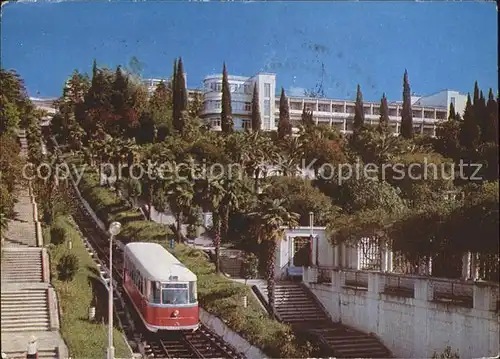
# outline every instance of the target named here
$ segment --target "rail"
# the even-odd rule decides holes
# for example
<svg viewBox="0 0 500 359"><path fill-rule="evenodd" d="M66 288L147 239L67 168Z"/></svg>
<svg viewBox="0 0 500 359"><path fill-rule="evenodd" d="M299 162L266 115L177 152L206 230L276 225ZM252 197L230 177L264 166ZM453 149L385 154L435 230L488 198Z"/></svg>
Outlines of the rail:
<svg viewBox="0 0 500 359"><path fill-rule="evenodd" d="M108 280L113 280L115 293L116 312L117 320L123 327L127 326L129 330L125 331L127 339L140 353L143 357L166 358L191 357L202 358L245 358L242 355L203 325L194 333L151 333L144 328L136 313L128 310L131 306L128 299L120 293L122 279L120 254L121 248L115 243L114 252L113 274L109 276L109 270L105 263L109 260L109 239L105 232L95 224L95 220L90 212L81 202L77 201L78 205L75 219L80 228L84 233L83 237L87 248L100 268L100 276L106 285ZM177 336L175 340L171 340L173 336ZM73 195L77 191L73 188ZM117 315L121 311L121 318Z"/></svg>

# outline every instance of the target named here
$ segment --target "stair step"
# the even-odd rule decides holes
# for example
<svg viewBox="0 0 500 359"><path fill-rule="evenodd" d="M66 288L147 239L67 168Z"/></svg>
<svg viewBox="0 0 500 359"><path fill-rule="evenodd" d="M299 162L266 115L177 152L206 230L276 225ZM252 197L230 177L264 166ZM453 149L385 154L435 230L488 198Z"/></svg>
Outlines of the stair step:
<svg viewBox="0 0 500 359"><path fill-rule="evenodd" d="M1 319L2 327L4 323L24 323L26 322L28 318L8 318L10 319L4 321L3 315ZM28 325L29 324L33 322L47 322L48 320L48 316L46 312L44 317L31 317L30 316Z"/></svg>
<svg viewBox="0 0 500 359"><path fill-rule="evenodd" d="M45 300L38 300L40 301L26 303L14 302L3 302L2 300L1 307L3 311L3 309L12 308L26 308L28 309L36 307L46 307L47 305L47 301Z"/></svg>
<svg viewBox="0 0 500 359"><path fill-rule="evenodd" d="M4 296L2 293L2 302L6 301L13 302L11 301L16 301L21 299L24 301L29 301L46 300L47 296L45 292L41 295L32 295L26 294L15 296Z"/></svg>
<svg viewBox="0 0 500 359"><path fill-rule="evenodd" d="M9 327L7 328L2 325L1 333L2 332L30 332L43 331L47 331L49 327L47 326L49 325L32 325L24 327Z"/></svg>
<svg viewBox="0 0 500 359"><path fill-rule="evenodd" d="M31 316L39 316L46 315L48 314L48 310L47 308L43 309L39 308L36 310L32 310L28 312L24 312L21 310L17 310L17 308L9 308L9 310L4 310L6 309L2 308L2 319L15 316L15 317L24 316L22 317Z"/></svg>
<svg viewBox="0 0 500 359"><path fill-rule="evenodd" d="M41 359L53 359L58 358L57 352L54 348L54 350L40 350L40 348L37 352L38 354L38 358ZM26 352L22 352L20 351L18 352L5 352L8 358L23 358L26 354Z"/></svg>

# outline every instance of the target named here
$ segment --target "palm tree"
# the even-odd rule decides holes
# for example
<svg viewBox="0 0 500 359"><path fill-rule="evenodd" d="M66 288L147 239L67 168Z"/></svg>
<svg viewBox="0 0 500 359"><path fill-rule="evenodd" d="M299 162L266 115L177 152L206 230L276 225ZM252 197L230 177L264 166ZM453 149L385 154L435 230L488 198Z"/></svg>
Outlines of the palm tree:
<svg viewBox="0 0 500 359"><path fill-rule="evenodd" d="M245 157L244 162L247 169L248 175L254 177L254 189L256 193L258 192L260 175L266 172L266 168L271 164L276 157L277 154L275 146L269 137L259 131L260 132L247 133L244 142L244 146L247 150L243 151Z"/></svg>
<svg viewBox="0 0 500 359"><path fill-rule="evenodd" d="M224 195L224 190L219 180L212 178L206 178L198 182L197 201L202 208L211 212L212 214L212 221L214 233L213 243L215 248L215 265L216 273L220 274L220 255L221 233L221 223L219 213L219 207Z"/></svg>
<svg viewBox="0 0 500 359"><path fill-rule="evenodd" d="M221 234L225 240L227 235L229 224L229 216L230 212L239 208L242 195L247 192L247 188L244 186L243 182L233 176L231 176L232 174L227 173L224 177L219 180L219 184L222 191L222 195L218 212L221 222Z"/></svg>
<svg viewBox="0 0 500 359"><path fill-rule="evenodd" d="M268 301L271 312L273 318L275 311L275 267L276 253L278 245L284 236L284 227L292 228L298 225L300 216L296 213L288 211L283 205L283 200L273 200L265 197L259 204L256 212L250 214L255 218L255 222L259 243L266 241L268 245L268 253L266 271L268 294Z"/></svg>
<svg viewBox="0 0 500 359"><path fill-rule="evenodd" d="M177 222L176 233L176 238L178 242L182 242L182 232L181 232L183 221L183 215L191 210L194 200L194 181L188 176L181 176L175 173L169 173L163 182L163 189L168 199L169 206L175 217Z"/></svg>
<svg viewBox="0 0 500 359"><path fill-rule="evenodd" d="M278 153L276 157L276 161L278 165L278 170L282 175L287 176L294 176L299 170L300 164L304 154L303 145L301 141L298 137L289 137L284 139L282 143L281 153Z"/></svg>

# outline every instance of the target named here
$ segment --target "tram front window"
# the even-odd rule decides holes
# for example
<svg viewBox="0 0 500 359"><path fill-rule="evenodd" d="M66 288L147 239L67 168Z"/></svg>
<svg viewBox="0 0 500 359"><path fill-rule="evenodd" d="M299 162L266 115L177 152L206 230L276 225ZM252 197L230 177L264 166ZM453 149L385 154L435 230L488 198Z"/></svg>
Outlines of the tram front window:
<svg viewBox="0 0 500 359"><path fill-rule="evenodd" d="M161 283L159 282L150 282L152 287L150 294L150 302L157 304L160 304L161 302L160 298L161 292Z"/></svg>
<svg viewBox="0 0 500 359"><path fill-rule="evenodd" d="M162 284L162 304L188 304L188 288L186 284Z"/></svg>
<svg viewBox="0 0 500 359"><path fill-rule="evenodd" d="M196 303L197 301L197 292L196 281L193 281L189 282L189 297L190 303Z"/></svg>

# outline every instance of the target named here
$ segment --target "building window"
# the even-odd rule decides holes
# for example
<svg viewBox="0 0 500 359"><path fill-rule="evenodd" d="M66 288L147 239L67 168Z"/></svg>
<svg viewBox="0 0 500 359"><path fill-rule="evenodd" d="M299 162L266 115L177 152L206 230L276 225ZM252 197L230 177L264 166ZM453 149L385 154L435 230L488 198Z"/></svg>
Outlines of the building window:
<svg viewBox="0 0 500 359"><path fill-rule="evenodd" d="M242 122L242 128L245 129L250 129L251 127L251 120L249 119L243 119Z"/></svg>
<svg viewBox="0 0 500 359"><path fill-rule="evenodd" d="M344 109L342 105L334 105L333 108L333 112L338 113L343 113L344 111Z"/></svg>
<svg viewBox="0 0 500 359"><path fill-rule="evenodd" d="M264 117L263 126L264 129L269 129L270 127L270 119L267 115L267 117Z"/></svg>
<svg viewBox="0 0 500 359"><path fill-rule="evenodd" d="M264 114L265 116L269 116L270 114L270 102L269 100L265 100L264 103Z"/></svg>
<svg viewBox="0 0 500 359"><path fill-rule="evenodd" d="M290 106L291 110L298 110L298 111L302 110L302 103L300 102L290 102Z"/></svg>
<svg viewBox="0 0 500 359"><path fill-rule="evenodd" d="M251 111L251 103L249 102L245 102L244 109L246 111Z"/></svg>
<svg viewBox="0 0 500 359"><path fill-rule="evenodd" d="M330 105L328 104L324 104L320 103L318 106L318 111L321 112L330 112Z"/></svg>
<svg viewBox="0 0 500 359"><path fill-rule="evenodd" d="M264 86L264 97L269 98L270 96L270 85L269 83L265 83Z"/></svg>
<svg viewBox="0 0 500 359"><path fill-rule="evenodd" d="M216 102L215 100L215 109L220 109L221 107L221 100L217 100Z"/></svg>
<svg viewBox="0 0 500 359"><path fill-rule="evenodd" d="M219 119L212 119L211 122L212 127L221 127L221 120Z"/></svg>

